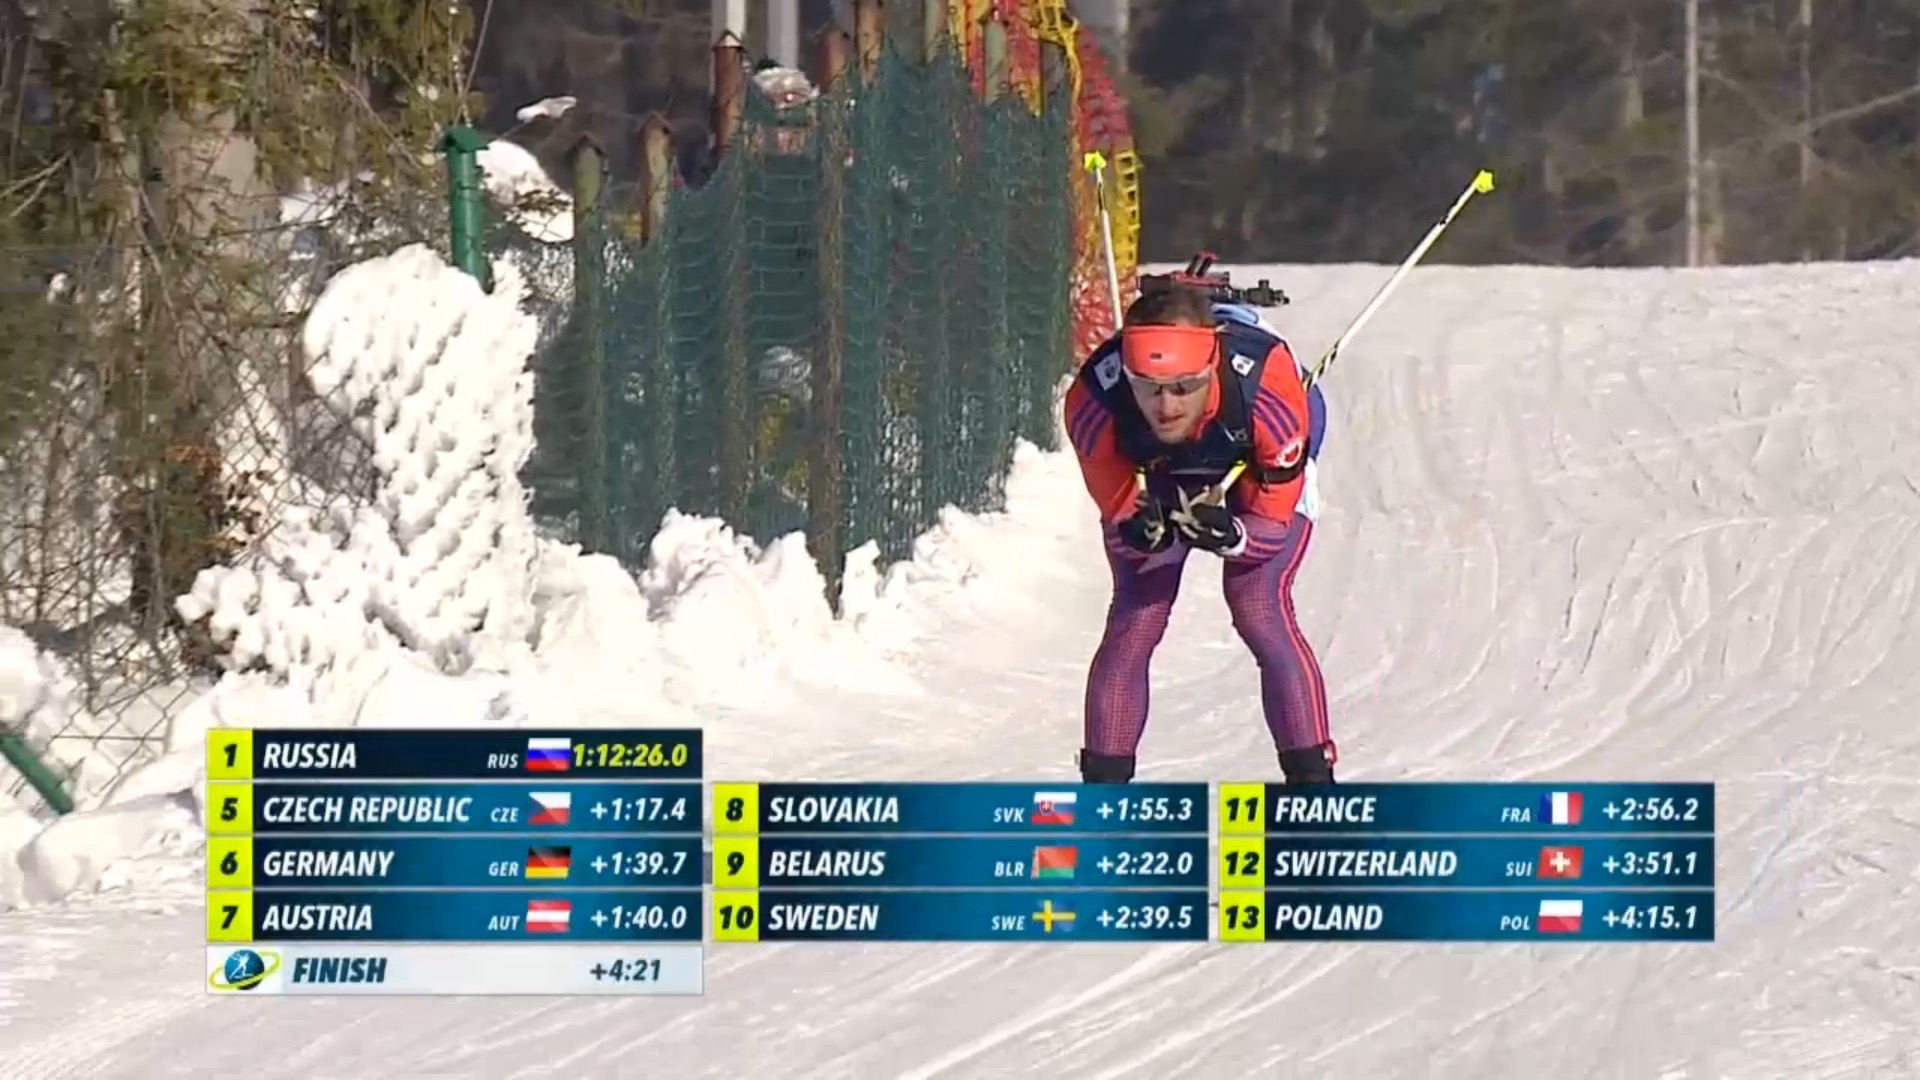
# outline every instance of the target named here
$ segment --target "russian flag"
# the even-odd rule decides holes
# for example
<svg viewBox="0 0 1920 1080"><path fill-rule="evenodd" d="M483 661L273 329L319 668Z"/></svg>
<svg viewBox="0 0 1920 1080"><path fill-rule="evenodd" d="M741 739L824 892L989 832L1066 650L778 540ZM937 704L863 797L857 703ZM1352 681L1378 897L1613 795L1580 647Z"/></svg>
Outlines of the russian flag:
<svg viewBox="0 0 1920 1080"><path fill-rule="evenodd" d="M571 754L571 740L567 738L529 738L527 745L527 770L531 772L564 772L569 770Z"/></svg>
<svg viewBox="0 0 1920 1080"><path fill-rule="evenodd" d="M1577 791L1555 791L1542 796L1540 803L1541 817L1543 821L1556 825L1578 826L1582 818L1583 795Z"/></svg>

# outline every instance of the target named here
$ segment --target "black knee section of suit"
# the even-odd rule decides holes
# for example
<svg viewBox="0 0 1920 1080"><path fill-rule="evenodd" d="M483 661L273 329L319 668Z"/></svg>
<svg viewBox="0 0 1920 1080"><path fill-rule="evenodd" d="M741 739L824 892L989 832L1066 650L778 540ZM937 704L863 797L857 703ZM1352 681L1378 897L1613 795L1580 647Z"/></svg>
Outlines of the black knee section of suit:
<svg viewBox="0 0 1920 1080"><path fill-rule="evenodd" d="M1335 783L1333 768L1336 759L1331 743L1315 746L1278 751L1278 759L1287 785L1323 785Z"/></svg>
<svg viewBox="0 0 1920 1080"><path fill-rule="evenodd" d="M1136 758L1131 755L1106 755L1082 749L1078 759L1083 782L1089 784L1125 784L1131 781L1135 772Z"/></svg>

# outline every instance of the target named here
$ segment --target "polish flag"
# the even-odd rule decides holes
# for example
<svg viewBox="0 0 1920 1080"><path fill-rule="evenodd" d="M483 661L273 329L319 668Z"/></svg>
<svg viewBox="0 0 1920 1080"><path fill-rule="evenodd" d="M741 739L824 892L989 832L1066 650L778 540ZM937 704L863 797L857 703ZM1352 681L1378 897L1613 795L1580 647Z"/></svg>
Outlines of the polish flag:
<svg viewBox="0 0 1920 1080"><path fill-rule="evenodd" d="M1538 929L1539 933L1579 933L1582 926L1584 904L1581 899L1568 900L1543 900L1539 902Z"/></svg>

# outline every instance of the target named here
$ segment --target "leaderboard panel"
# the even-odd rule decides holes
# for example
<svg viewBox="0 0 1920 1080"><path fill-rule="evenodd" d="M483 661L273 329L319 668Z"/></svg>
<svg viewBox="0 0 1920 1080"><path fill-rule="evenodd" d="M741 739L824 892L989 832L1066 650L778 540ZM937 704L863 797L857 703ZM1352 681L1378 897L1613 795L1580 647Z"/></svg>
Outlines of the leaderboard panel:
<svg viewBox="0 0 1920 1080"><path fill-rule="evenodd" d="M226 994L367 995L696 995L703 992L704 903L702 744L698 730L359 730L219 729L208 735L208 992Z"/></svg>
<svg viewBox="0 0 1920 1080"><path fill-rule="evenodd" d="M1209 936L1210 793L1206 784L1140 784L1121 787L990 783L774 784L717 783L712 786L713 887L710 923L714 942L826 941L831 942L1206 941Z"/></svg>
<svg viewBox="0 0 1920 1080"><path fill-rule="evenodd" d="M1639 784L1388 783L1305 789L1263 784L1226 784L1218 788L1220 940L1257 942L1343 940L1454 942L1574 941L1597 942L1714 941L1715 790L1709 783Z"/></svg>

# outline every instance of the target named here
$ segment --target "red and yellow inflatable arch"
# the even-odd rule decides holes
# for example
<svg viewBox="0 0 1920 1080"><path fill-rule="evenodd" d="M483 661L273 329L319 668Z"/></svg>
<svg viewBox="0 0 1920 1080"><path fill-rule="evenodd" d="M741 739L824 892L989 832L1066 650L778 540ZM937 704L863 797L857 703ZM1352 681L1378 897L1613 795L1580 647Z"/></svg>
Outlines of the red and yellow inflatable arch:
<svg viewBox="0 0 1920 1080"><path fill-rule="evenodd" d="M1114 331L1114 323L1094 177L1081 166L1086 153L1098 151L1107 161L1106 183L1113 228L1114 255L1124 303L1132 298L1137 278L1140 224L1140 169L1125 104L1113 84L1103 52L1091 35L1081 33L1064 0L949 0L951 40L962 45L978 81L985 69L982 25L995 14L1007 28L1010 78L1030 107L1038 110L1041 100L1040 44L1047 41L1060 45L1067 59L1073 104L1068 173L1062 180L1071 192L1075 243L1071 287L1077 362Z"/></svg>

